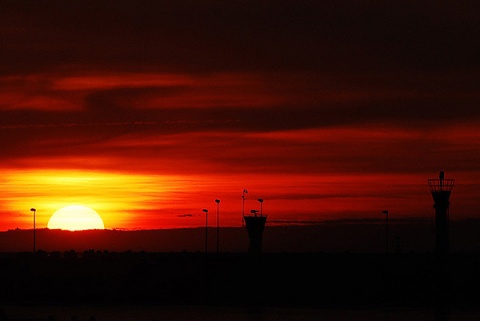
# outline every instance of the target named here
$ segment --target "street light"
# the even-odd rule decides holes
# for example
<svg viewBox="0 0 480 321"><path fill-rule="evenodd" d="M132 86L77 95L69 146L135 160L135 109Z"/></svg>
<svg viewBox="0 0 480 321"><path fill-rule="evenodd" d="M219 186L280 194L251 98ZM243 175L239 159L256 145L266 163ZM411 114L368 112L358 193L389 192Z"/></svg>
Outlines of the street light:
<svg viewBox="0 0 480 321"><path fill-rule="evenodd" d="M249 193L248 192L245 188L242 193L242 227L244 224L244 206L245 198L245 194Z"/></svg>
<svg viewBox="0 0 480 321"><path fill-rule="evenodd" d="M205 214L206 212L206 220L205 229L206 227L205 232L205 253L209 252L208 251L208 209L204 209L202 210Z"/></svg>
<svg viewBox="0 0 480 321"><path fill-rule="evenodd" d="M260 199L259 197L258 202L260 202L260 216L263 216L262 205L264 200L261 198Z"/></svg>
<svg viewBox="0 0 480 321"><path fill-rule="evenodd" d="M388 253L388 214L389 214L388 210L384 210L383 209L382 214L385 214L386 219L385 223L386 233L386 245L385 243L386 249L386 253Z"/></svg>
<svg viewBox="0 0 480 321"><path fill-rule="evenodd" d="M29 210L33 212L33 252L35 255L36 249L36 209L34 208L32 208Z"/></svg>
<svg viewBox="0 0 480 321"><path fill-rule="evenodd" d="M219 205L220 201L219 199L215 199L215 201L217 204L217 212L216 223L217 227L216 230L217 234L216 237L217 245L216 243L217 255L219 252Z"/></svg>

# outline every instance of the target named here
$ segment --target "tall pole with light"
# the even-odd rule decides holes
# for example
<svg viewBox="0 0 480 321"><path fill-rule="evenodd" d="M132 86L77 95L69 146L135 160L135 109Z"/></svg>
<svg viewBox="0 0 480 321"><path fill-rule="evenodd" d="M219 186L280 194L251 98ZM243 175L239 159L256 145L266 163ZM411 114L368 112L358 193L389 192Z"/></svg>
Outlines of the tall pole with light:
<svg viewBox="0 0 480 321"><path fill-rule="evenodd" d="M386 240L385 238L386 253L388 253L388 214L389 214L388 210L384 210L383 209L382 214L384 214L386 219L385 222L385 228L386 230L385 229Z"/></svg>
<svg viewBox="0 0 480 321"><path fill-rule="evenodd" d="M208 251L208 209L203 209L202 211L206 214L205 229L205 253L209 252Z"/></svg>
<svg viewBox="0 0 480 321"><path fill-rule="evenodd" d="M215 201L217 205L216 223L216 245L217 255L219 252L219 205L220 201L219 199L215 199Z"/></svg>
<svg viewBox="0 0 480 321"><path fill-rule="evenodd" d="M262 205L264 200L261 198L260 199L259 197L258 202L260 202L260 216L263 216L263 212Z"/></svg>
<svg viewBox="0 0 480 321"><path fill-rule="evenodd" d="M36 209L34 208L32 208L29 210L33 212L33 254L37 253L36 252Z"/></svg>
<svg viewBox="0 0 480 321"><path fill-rule="evenodd" d="M242 227L244 224L244 208L245 198L245 194L249 193L248 192L245 188L242 193Z"/></svg>

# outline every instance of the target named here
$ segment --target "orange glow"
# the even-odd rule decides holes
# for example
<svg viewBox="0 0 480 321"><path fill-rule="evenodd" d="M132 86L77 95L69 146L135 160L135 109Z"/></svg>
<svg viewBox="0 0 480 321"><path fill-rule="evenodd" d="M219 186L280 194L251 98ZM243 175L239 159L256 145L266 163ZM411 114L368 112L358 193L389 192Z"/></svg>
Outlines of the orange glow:
<svg viewBox="0 0 480 321"><path fill-rule="evenodd" d="M245 201L245 210L258 209L258 198L264 198L263 209L271 222L319 221L330 219L376 217L380 209L388 208L392 216L411 217L427 217L432 215L432 202L426 182L427 178L436 177L437 172L417 169L419 163L428 164L438 153L424 153L425 141L431 142L438 138L431 134L423 134L415 129L372 127L341 127L246 133L220 132L202 132L143 136L134 132L97 142L89 147L97 151L96 155L65 155L18 158L14 168L3 168L1 181L3 214L0 218L0 229L32 227L31 207L37 208L37 227L47 226L48 220L57 209L72 204L81 204L99 211L107 229L142 229L199 227L205 224L201 208L209 208L212 214L216 205L213 201L220 198L221 226L239 226L241 222L241 192L245 187L250 191ZM452 218L467 217L475 207L474 184L480 177L469 169L452 172L447 168L447 175L454 175L458 183L452 194ZM438 147L443 160L463 158L464 165L474 161L466 158L478 135L473 128L452 127L448 127L450 137L458 137L458 142L452 139ZM45 139L40 143L45 146L62 144L61 137L51 137L50 141ZM390 172L382 168L400 166L404 168L403 172ZM137 153L117 153L116 150L135 150ZM215 215L209 215L210 224L215 225ZM72 138L71 144L81 144L82 140ZM416 152L414 161L408 156L410 152ZM151 150L163 150L158 154L152 154Z"/></svg>
<svg viewBox="0 0 480 321"><path fill-rule="evenodd" d="M151 207L164 206L161 204L167 204L170 193L174 193L177 178L173 176L153 176L89 171L53 170L24 170L20 171L12 171L5 175L4 194L3 198L9 202L9 211L15 213L23 213L25 206L37 207L37 227L46 226L49 219L56 210L71 204L80 204L90 208L94 208L102 214L102 218L107 228L133 228L147 225L144 218L138 217L134 213L145 211ZM31 228L31 217L25 214L18 216L18 214L13 216L8 220L4 217L0 224L4 228L13 225L22 228ZM131 217L136 217L133 221Z"/></svg>
<svg viewBox="0 0 480 321"><path fill-rule="evenodd" d="M155 176L83 171L18 171L7 176L8 187L5 192L13 212L25 214L13 222L2 222L2 226L16 226L28 229L31 225L31 218L24 209L34 206L37 208L37 227L46 226L49 218L57 209L73 203L81 204L95 209L101 213L106 228L138 229L184 227L197 227L205 224L201 209L206 207L215 208L214 199L221 198L221 226L237 226L241 224L241 188L255 186L246 197L245 206L246 211L258 208L257 198L265 198L263 208L272 220L318 220L336 218L349 213L353 210L361 213L375 210L372 206L372 197L368 193L375 193L375 185L387 179L379 188L388 188L388 181L393 180L409 181L400 178L343 176L334 175L319 177L312 177L308 175L282 175L270 174L256 175L232 174L225 176L173 176L159 175ZM353 182L363 181L364 188L357 188ZM382 194L377 196L380 204L387 202ZM356 203L356 208L350 208L351 201ZM215 218L211 214L212 224Z"/></svg>

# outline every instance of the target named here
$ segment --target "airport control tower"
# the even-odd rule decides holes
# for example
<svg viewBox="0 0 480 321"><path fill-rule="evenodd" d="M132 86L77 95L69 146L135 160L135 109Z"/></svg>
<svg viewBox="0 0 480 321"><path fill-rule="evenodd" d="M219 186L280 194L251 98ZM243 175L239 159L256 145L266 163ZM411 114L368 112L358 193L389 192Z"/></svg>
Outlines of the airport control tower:
<svg viewBox="0 0 480 321"><path fill-rule="evenodd" d="M243 212L242 215L247 229L249 240L249 244L248 251L250 254L257 255L262 252L262 238L267 217L263 215L262 210L260 210L260 215L258 210L251 210L251 215L245 215ZM262 207L263 199L257 199ZM243 195L242 197L244 200L245 198Z"/></svg>
<svg viewBox="0 0 480 321"><path fill-rule="evenodd" d="M434 201L435 215L435 252L438 254L446 254L449 250L449 199L454 183L454 179L444 179L444 171L441 171L438 179L428 179L428 184Z"/></svg>

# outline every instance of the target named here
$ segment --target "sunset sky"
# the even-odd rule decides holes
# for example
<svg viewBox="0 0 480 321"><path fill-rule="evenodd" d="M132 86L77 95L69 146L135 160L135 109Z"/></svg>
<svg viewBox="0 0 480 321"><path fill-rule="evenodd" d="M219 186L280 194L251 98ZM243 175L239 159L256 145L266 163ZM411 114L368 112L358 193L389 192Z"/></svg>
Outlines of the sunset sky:
<svg viewBox="0 0 480 321"><path fill-rule="evenodd" d="M382 210L389 210L391 218L434 217L433 201L426 181L445 170L445 177L455 179L450 208L451 219L479 218L480 200L480 5L478 1L247 1L0 1L0 231L32 228L32 207L36 208L36 227L43 228L57 209L74 203L97 210L108 229L152 229L205 226L204 208L208 209L209 225L215 226L219 198L220 226L242 226L242 191L246 188L245 213L261 208L257 198L263 198L263 214L268 215L268 223L306 223L335 219L383 219Z"/></svg>

